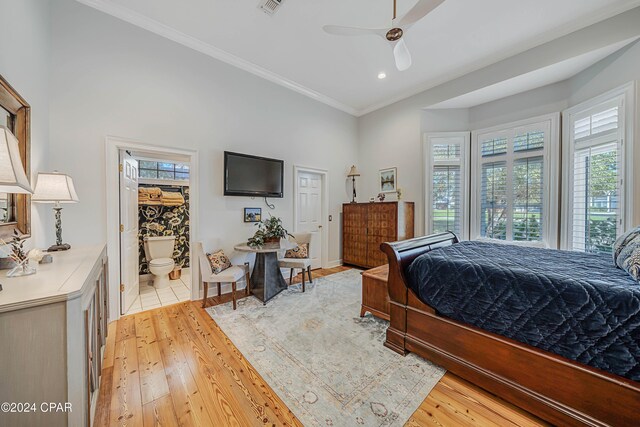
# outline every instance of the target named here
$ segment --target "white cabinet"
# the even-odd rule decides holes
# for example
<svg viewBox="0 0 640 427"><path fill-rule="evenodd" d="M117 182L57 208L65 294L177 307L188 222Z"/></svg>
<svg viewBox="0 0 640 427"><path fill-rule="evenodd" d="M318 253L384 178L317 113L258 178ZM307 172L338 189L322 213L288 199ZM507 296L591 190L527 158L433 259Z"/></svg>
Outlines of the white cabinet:
<svg viewBox="0 0 640 427"><path fill-rule="evenodd" d="M77 247L65 252L53 253L53 264L37 265L38 271L35 275L18 278L5 278L6 271L0 275L4 290L0 292L0 402L14 402L21 405L29 404L32 411L28 413L0 412L0 425L23 426L89 426L97 398L102 359L101 355L107 332L108 283L106 247L102 245L93 247Z"/></svg>

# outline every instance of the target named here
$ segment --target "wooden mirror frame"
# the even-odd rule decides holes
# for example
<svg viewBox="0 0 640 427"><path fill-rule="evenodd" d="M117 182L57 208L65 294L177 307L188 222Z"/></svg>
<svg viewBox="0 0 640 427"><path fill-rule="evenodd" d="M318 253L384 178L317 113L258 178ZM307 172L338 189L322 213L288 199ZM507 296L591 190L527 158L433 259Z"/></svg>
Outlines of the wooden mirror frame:
<svg viewBox="0 0 640 427"><path fill-rule="evenodd" d="M0 74L0 106L14 116L14 133L19 143L19 150L22 163L27 177L31 182L30 175L30 119L31 109L29 105L11 86ZM12 238L14 230L17 230L24 238L31 237L31 196L28 194L10 194L16 209L16 220L10 223L0 224L0 237L6 241Z"/></svg>

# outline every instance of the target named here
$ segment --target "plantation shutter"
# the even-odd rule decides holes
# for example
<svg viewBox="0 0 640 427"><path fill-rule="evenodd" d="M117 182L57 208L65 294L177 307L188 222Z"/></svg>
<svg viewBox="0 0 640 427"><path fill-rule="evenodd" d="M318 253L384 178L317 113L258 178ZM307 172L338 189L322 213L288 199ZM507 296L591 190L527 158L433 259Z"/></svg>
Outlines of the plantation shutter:
<svg viewBox="0 0 640 427"><path fill-rule="evenodd" d="M469 133L439 133L439 134L426 134L426 143L427 169L425 223L426 233L432 233L452 231L462 238L466 238L468 233L466 202L468 192L466 164Z"/></svg>
<svg viewBox="0 0 640 427"><path fill-rule="evenodd" d="M572 143L573 152L571 169L570 210L571 226L569 230L569 249L595 253L611 253L616 237L621 230L622 220L622 138L619 117L622 106L619 99L601 104L575 116L572 126Z"/></svg>
<svg viewBox="0 0 640 427"><path fill-rule="evenodd" d="M554 229L557 225L552 218L553 214L551 204L553 188L547 181L553 163L548 154L557 150L558 144L556 137L552 139L551 131L558 116L550 116L548 120L533 119L515 124L483 131L474 132L474 172L472 178L472 186L478 194L472 196L473 201L472 220L473 238L481 238L520 242L556 247L557 241L554 237Z"/></svg>

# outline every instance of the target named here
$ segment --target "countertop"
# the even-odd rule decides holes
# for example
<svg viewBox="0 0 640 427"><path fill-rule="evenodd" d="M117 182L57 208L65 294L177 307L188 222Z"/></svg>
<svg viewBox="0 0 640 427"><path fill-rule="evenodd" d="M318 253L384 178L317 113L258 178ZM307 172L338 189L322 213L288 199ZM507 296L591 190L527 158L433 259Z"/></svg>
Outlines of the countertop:
<svg viewBox="0 0 640 427"><path fill-rule="evenodd" d="M0 313L77 298L82 294L83 287L97 260L106 252L106 244L93 246L75 247L67 251L52 252L53 262L48 264L40 264L32 261L31 265L36 267L38 273L28 276L9 278L5 276L9 270L0 271L0 279L3 289L0 293Z"/></svg>

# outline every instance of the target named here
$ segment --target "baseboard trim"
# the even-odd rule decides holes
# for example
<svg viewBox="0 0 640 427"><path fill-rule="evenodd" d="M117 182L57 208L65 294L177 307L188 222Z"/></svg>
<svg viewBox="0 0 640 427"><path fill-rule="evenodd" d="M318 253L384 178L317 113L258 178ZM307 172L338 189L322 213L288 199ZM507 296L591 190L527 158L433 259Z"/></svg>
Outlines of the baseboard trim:
<svg viewBox="0 0 640 427"><path fill-rule="evenodd" d="M333 268L338 267L343 265L342 259L338 259L338 260L329 261L326 268Z"/></svg>

